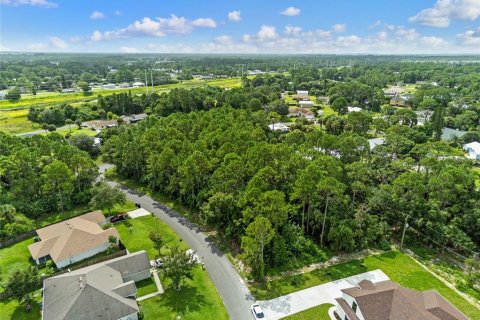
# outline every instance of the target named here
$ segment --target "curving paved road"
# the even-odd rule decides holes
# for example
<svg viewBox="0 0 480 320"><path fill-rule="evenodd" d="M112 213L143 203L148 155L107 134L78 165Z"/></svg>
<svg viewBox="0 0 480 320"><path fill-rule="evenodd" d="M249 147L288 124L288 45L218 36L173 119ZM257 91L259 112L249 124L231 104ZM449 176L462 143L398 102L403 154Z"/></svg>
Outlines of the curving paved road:
<svg viewBox="0 0 480 320"><path fill-rule="evenodd" d="M156 201L150 197L112 181L107 182L112 185L118 185L126 194L128 199L133 202L141 204L142 207L153 213L159 218L166 223L201 257L209 274L215 285L232 320L239 320L252 319L250 307L254 300L246 284L223 252L203 233L199 227L175 211ZM109 164L102 164L99 169L102 175L107 169L113 166Z"/></svg>

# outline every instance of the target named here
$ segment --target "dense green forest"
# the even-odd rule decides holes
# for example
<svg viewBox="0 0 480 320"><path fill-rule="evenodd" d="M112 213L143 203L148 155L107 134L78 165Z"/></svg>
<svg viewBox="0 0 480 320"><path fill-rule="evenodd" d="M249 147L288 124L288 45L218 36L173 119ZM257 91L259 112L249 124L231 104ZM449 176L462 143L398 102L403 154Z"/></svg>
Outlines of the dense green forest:
<svg viewBox="0 0 480 320"><path fill-rule="evenodd" d="M462 159L440 157L450 149L444 142L432 142L419 130L402 125L395 125L386 130L386 144L370 152L365 138L357 134L345 132L333 135L319 131L299 130L284 134L268 131L267 126L271 121L267 112L223 107L204 112L178 113L158 119L153 117L126 131L111 137L104 147L105 159L114 163L120 174L147 183L153 191L159 191L179 200L190 208L200 211L202 219L244 250L247 259L259 277L263 275L263 262L267 268L294 263L296 259L303 261L319 259L321 253L315 243L335 251L351 251L362 248L384 245L402 226L407 214L412 228L419 231L418 242L424 234L437 242L463 250L475 249L480 240L477 222L480 214L480 203L470 163ZM258 251L264 252L264 258L259 260Z"/></svg>
<svg viewBox="0 0 480 320"><path fill-rule="evenodd" d="M36 136L29 138L21 138L7 135L0 132L0 205L7 204L9 206L0 206L0 238L9 237L32 229L32 223L25 222L53 212L62 212L70 208L74 205L89 203L91 196L90 189L98 173L96 165L87 153L82 151L71 145L61 135L53 134L46 136Z"/></svg>
<svg viewBox="0 0 480 320"><path fill-rule="evenodd" d="M259 69L268 72L242 78L242 86L235 88L203 87L137 95L126 93L98 96L96 100L80 105L65 105L29 109L29 120L56 126L98 118L113 119L121 115L146 112L150 117L134 126L121 125L101 132L103 159L115 164L120 175L137 181L186 205L236 249L241 250L258 279L271 270L288 269L324 259L328 254L375 247L385 248L400 237L405 221L410 225L406 240L414 244L444 246L468 257L480 244L480 203L474 163L461 156L461 144L480 140L480 64L466 62L467 57L438 58L432 57L267 56L231 57L133 55L129 56L93 56L55 55L7 56L0 74L4 86L29 87L17 79L56 79L58 88L64 87L63 81L116 81L108 75L123 73L132 81L153 66L166 74L176 69L175 82L194 74L212 74L216 76L239 76L243 70ZM96 168L88 154L80 151L59 135L49 133L48 137L18 138L0 135L0 203L12 206L2 207L3 225L28 225L28 220L89 201L91 185L96 176ZM301 118L295 120L287 117L292 101L287 101L285 95L293 96L296 90L307 90L314 101L315 125ZM392 107L383 89L395 84L410 88L413 94L403 107ZM444 126L466 131L465 135L444 142L441 137ZM268 125L282 121L289 122L289 133L270 131ZM382 137L386 143L371 149L367 139ZM430 120L419 126L419 110L431 116ZM348 112L348 106L362 107L363 112ZM20 232L4 233L4 237Z"/></svg>

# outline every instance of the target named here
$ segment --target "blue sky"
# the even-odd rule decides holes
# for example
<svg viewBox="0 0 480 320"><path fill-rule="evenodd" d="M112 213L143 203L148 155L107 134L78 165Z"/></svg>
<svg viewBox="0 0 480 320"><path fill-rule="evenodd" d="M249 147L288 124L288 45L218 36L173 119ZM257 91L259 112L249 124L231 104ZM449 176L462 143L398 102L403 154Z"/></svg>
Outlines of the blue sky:
<svg viewBox="0 0 480 320"><path fill-rule="evenodd" d="M425 53L480 53L480 0L311 0L295 1L274 0L270 1L252 0L233 1L223 0L194 1L182 0L133 1L119 0L114 1L12 0L0 0L0 51L97 52L110 52L249 53L367 53L386 54Z"/></svg>

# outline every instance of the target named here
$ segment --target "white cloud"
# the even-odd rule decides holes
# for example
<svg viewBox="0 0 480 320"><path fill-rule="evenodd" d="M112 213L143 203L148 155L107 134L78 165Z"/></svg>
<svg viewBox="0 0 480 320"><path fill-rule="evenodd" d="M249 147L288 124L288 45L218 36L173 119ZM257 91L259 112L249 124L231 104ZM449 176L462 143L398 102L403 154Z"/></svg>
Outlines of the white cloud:
<svg viewBox="0 0 480 320"><path fill-rule="evenodd" d="M0 44L0 52L7 52L12 50L8 47L4 45Z"/></svg>
<svg viewBox="0 0 480 320"><path fill-rule="evenodd" d="M46 50L48 47L48 45L43 43L34 43L34 44L27 45L29 49L35 51L39 51Z"/></svg>
<svg viewBox="0 0 480 320"><path fill-rule="evenodd" d="M237 22L241 21L241 12L239 11L233 11L228 13L228 20L231 21Z"/></svg>
<svg viewBox="0 0 480 320"><path fill-rule="evenodd" d="M337 33L341 33L346 31L347 29L346 25L344 24L335 24L332 28L333 31Z"/></svg>
<svg viewBox="0 0 480 320"><path fill-rule="evenodd" d="M114 13L115 16L121 16L123 14L120 10L116 10Z"/></svg>
<svg viewBox="0 0 480 320"><path fill-rule="evenodd" d="M214 39L216 43L223 44L227 44L231 42L232 41L232 37L227 35L222 35L220 36L214 38L216 39Z"/></svg>
<svg viewBox="0 0 480 320"><path fill-rule="evenodd" d="M208 18L199 18L192 21L188 20L184 17L179 17L173 14L168 18L164 18L158 17L154 19L147 17L138 20L124 28L107 31L102 32L98 30L94 31L90 38L93 41L112 40L133 37L162 37L168 34L187 34L197 27L202 27L215 28L217 25L214 19Z"/></svg>
<svg viewBox="0 0 480 320"><path fill-rule="evenodd" d="M438 37L432 36L426 36L421 38L421 42L430 47L439 47L447 44L447 42L443 39Z"/></svg>
<svg viewBox="0 0 480 320"><path fill-rule="evenodd" d="M419 35L415 28L407 29L406 29L402 27L398 27L395 33L396 36L400 38L405 40L412 41L418 38Z"/></svg>
<svg viewBox="0 0 480 320"><path fill-rule="evenodd" d="M274 39L278 37L278 35L274 26L262 25L259 31L256 36L259 41L262 41Z"/></svg>
<svg viewBox="0 0 480 320"><path fill-rule="evenodd" d="M70 37L69 40L71 42L76 43L81 41L82 39L83 38L76 36L72 36L74 37Z"/></svg>
<svg viewBox="0 0 480 320"><path fill-rule="evenodd" d="M27 5L46 8L53 8L58 7L58 4L56 3L45 0L0 0L0 4L5 5L18 6L23 5Z"/></svg>
<svg viewBox="0 0 480 320"><path fill-rule="evenodd" d="M468 30L463 33L457 34L457 39L462 45L467 46L472 46L477 48L477 52L480 47L480 28L476 29L478 30Z"/></svg>
<svg viewBox="0 0 480 320"><path fill-rule="evenodd" d="M91 36L90 38L91 40L96 42L97 41L101 41L103 37L101 32L97 30L95 30Z"/></svg>
<svg viewBox="0 0 480 320"><path fill-rule="evenodd" d="M98 11L93 11L90 15L90 19L93 20L97 20L104 19L105 17L105 16L102 12Z"/></svg>
<svg viewBox="0 0 480 320"><path fill-rule="evenodd" d="M287 35L298 36L301 32L302 28L300 27L293 26L291 25L287 25L285 28L285 32Z"/></svg>
<svg viewBox="0 0 480 320"><path fill-rule="evenodd" d="M138 49L133 47L128 47L124 46L120 48L120 51L124 53L138 53L139 51Z"/></svg>
<svg viewBox="0 0 480 320"><path fill-rule="evenodd" d="M351 35L349 36L341 36L336 39L336 44L339 46L344 47L355 46L360 44L361 42L361 38L355 35Z"/></svg>
<svg viewBox="0 0 480 320"><path fill-rule="evenodd" d="M57 49L67 49L68 47L68 45L61 39L57 37L51 37L49 42L51 46Z"/></svg>
<svg viewBox="0 0 480 320"><path fill-rule="evenodd" d="M410 17L410 21L423 25L441 28L445 28L449 26L453 20L468 20L473 21L480 17L480 0L437 0L437 1L432 8L428 8L423 10L414 16Z"/></svg>
<svg viewBox="0 0 480 320"><path fill-rule="evenodd" d="M301 10L298 8L293 7L289 7L287 8L281 12L280 13L281 15L286 16L298 16L300 14Z"/></svg>
<svg viewBox="0 0 480 320"><path fill-rule="evenodd" d="M215 20L214 20L210 18L198 18L198 19L193 20L191 24L196 27L201 27L216 28L217 24L216 24Z"/></svg>
<svg viewBox="0 0 480 320"><path fill-rule="evenodd" d="M384 31L381 31L376 34L378 35L376 35L378 40L383 41L387 40L389 35L388 32Z"/></svg>

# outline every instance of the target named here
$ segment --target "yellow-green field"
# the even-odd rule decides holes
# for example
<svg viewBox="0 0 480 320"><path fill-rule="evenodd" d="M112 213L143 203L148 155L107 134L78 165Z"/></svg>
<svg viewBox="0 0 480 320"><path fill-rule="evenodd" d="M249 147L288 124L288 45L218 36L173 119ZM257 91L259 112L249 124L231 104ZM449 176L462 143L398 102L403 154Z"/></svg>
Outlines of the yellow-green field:
<svg viewBox="0 0 480 320"><path fill-rule="evenodd" d="M0 101L0 131L12 134L27 132L41 129L41 125L30 122L27 118L29 106L46 107L64 103L68 103L74 105L78 105L95 100L99 94L108 95L108 94L126 92L130 91L134 94L139 94L145 92L145 88L127 88L125 89L114 89L110 90L104 89L95 90L93 94L89 95L85 95L82 93L68 93L46 92L40 92L36 95L28 94L23 94L21 100L17 102L13 102L4 100ZM216 86L226 88L240 87L242 83L239 76L234 78L228 78L209 80L201 80L197 79L182 81L178 83L155 86L154 88L157 93L169 91L176 88L182 88L187 89L205 86ZM20 110L7 110L5 109L18 108ZM253 79L253 76L248 77Z"/></svg>
<svg viewBox="0 0 480 320"><path fill-rule="evenodd" d="M16 102L5 100L0 101L0 109L14 108L36 106L42 106L63 103L69 103L95 100L99 94L106 95L114 93L128 92L130 91L134 94L144 93L146 89L143 87L138 88L96 89L91 95L86 95L81 92L71 93L45 92L40 92L35 95L29 94L23 94L21 99ZM234 78L229 78L210 80L203 80L195 79L182 81L178 83L161 85L153 87L155 91L168 91L177 88L190 88L210 85L211 86L218 86L228 88L241 86L241 77L236 77Z"/></svg>
<svg viewBox="0 0 480 320"><path fill-rule="evenodd" d="M40 129L40 125L35 123L31 122L27 119L28 111L26 108L21 110L12 110L8 111L4 110L0 110L0 131L14 134L24 132L32 131Z"/></svg>

